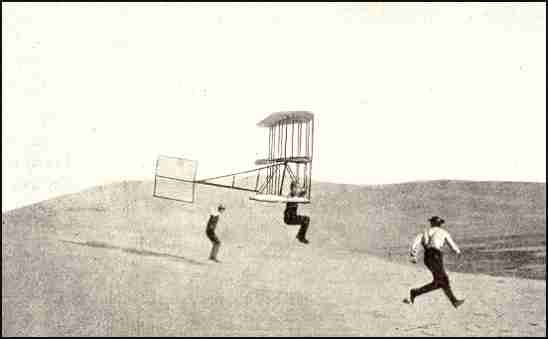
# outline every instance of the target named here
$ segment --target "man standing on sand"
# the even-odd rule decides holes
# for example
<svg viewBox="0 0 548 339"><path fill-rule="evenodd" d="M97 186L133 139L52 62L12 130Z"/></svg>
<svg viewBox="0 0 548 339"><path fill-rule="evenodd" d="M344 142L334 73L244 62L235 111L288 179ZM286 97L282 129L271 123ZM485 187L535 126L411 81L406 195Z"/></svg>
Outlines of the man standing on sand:
<svg viewBox="0 0 548 339"><path fill-rule="evenodd" d="M311 219L307 216L297 215L298 202L287 202L286 207L284 211L284 222L288 225L300 225L300 228L298 232L296 237L301 243L308 244L309 242L306 238L306 233ZM297 191L297 182L293 181L290 185L290 192L288 196L289 198L296 197L302 197L306 194L306 190Z"/></svg>
<svg viewBox="0 0 548 339"><path fill-rule="evenodd" d="M218 262L217 256L221 243L215 233L216 228L221 214L226 210L223 204L219 204L216 211L214 209L210 214L206 229L206 234L209 239L212 243L212 248L210 253L209 260L213 261Z"/></svg>
<svg viewBox="0 0 548 339"><path fill-rule="evenodd" d="M417 296L442 288L444 292L455 308L463 304L465 300L460 300L455 297L450 286L449 278L444 268L443 261L443 256L441 249L444 245L446 241L454 252L458 255L462 253L447 231L440 227L445 221L441 218L437 216L433 216L428 220L431 225L430 229L425 230L422 234L417 235L412 244L410 254L412 263L417 263L416 257L421 245L424 249L424 262L426 266L431 272L433 276L433 282L416 289L411 289L409 302L412 304Z"/></svg>

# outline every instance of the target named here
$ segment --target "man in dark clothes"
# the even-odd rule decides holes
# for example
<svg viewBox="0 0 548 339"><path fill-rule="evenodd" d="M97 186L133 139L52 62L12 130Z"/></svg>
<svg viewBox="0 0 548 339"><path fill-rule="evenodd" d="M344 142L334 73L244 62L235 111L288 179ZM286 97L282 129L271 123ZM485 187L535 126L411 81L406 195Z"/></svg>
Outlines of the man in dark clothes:
<svg viewBox="0 0 548 339"><path fill-rule="evenodd" d="M221 214L223 213L225 209L224 205L220 204L216 211L212 211L209 218L206 229L206 234L209 239L212 243L212 248L210 253L209 260L213 261L218 262L217 256L221 243L215 233L216 228Z"/></svg>
<svg viewBox="0 0 548 339"><path fill-rule="evenodd" d="M308 244L309 242L306 238L306 233L311 219L307 216L297 215L298 203L296 202L287 202L286 207L284 213L284 222L288 225L300 225L300 228L298 232L296 237L301 243ZM293 181L290 186L290 192L288 197L302 197L306 194L306 190L302 190L298 193L297 186L297 182Z"/></svg>
<svg viewBox="0 0 548 339"><path fill-rule="evenodd" d="M431 227L415 237L410 252L413 264L417 262L416 257L420 244L424 249L424 262L426 266L431 272L433 276L433 281L417 289L411 289L409 302L413 303L415 298L420 295L442 288L445 294L451 302L454 307L456 308L463 304L464 300L457 299L453 293L450 285L449 278L444 268L443 261L443 256L441 249L446 242L456 254L462 253L447 231L440 227L445 221L436 215L429 219Z"/></svg>

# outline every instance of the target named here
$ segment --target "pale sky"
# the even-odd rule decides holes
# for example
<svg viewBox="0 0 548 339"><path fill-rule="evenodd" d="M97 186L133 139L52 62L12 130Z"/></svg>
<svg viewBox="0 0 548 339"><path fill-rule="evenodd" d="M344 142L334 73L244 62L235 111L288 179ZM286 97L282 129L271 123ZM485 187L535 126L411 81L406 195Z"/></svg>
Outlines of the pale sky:
<svg viewBox="0 0 548 339"><path fill-rule="evenodd" d="M2 3L2 211L103 184L128 179L153 180L155 158L160 154L198 159L198 178L254 168L254 160L264 156L267 148L267 133L255 124L272 112L287 110L307 110L316 114L316 132L313 180L361 184L379 184L438 179L528 181L546 182L546 3L404 3L319 4L139 3Z"/></svg>

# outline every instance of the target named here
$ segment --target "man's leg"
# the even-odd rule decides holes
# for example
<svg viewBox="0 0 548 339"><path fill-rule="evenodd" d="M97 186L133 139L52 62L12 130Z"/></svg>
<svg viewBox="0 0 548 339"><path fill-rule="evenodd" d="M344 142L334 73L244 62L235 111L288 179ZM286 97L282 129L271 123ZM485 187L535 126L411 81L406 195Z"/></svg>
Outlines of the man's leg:
<svg viewBox="0 0 548 339"><path fill-rule="evenodd" d="M423 294L428 293L437 289L441 287L438 282L436 278L436 267L434 254L427 250L425 253L424 262L427 268L429 269L433 276L433 280L432 282L421 287L415 289L411 289L410 294L410 300L413 304L415 297Z"/></svg>
<svg viewBox="0 0 548 339"><path fill-rule="evenodd" d="M300 224L300 221L297 215L296 214L292 214L286 213L288 214L284 214L284 220L285 224L290 225L296 225Z"/></svg>
<svg viewBox="0 0 548 339"><path fill-rule="evenodd" d="M220 246L220 242L217 242L213 244L211 254L212 252L210 259L216 261L218 261L217 257Z"/></svg>
<svg viewBox="0 0 548 339"><path fill-rule="evenodd" d="M416 297L421 295L438 289L441 287L434 277L434 279L432 282L425 285L419 288L413 289L411 289L410 294L410 298L412 304L413 302Z"/></svg>
<svg viewBox="0 0 548 339"><path fill-rule="evenodd" d="M430 263L432 273L433 273L435 285L439 288L442 288L445 294L452 304L453 306L458 307L463 302L455 297L450 286L449 278L444 268L443 262L443 258L441 253L435 253Z"/></svg>
<svg viewBox="0 0 548 339"><path fill-rule="evenodd" d="M284 222L288 225L300 225L300 227L296 237L300 242L304 243L308 243L308 239L307 241L305 237L310 222L310 218L307 216L285 214L284 217Z"/></svg>
<svg viewBox="0 0 548 339"><path fill-rule="evenodd" d="M435 278L438 282L438 284L443 290L445 294L450 301L454 307L459 307L462 302L463 301L457 299L452 290L450 284L449 278L443 267L443 263L442 261L440 270Z"/></svg>
<svg viewBox="0 0 548 339"><path fill-rule="evenodd" d="M300 225L301 225L297 234L297 239L302 242L306 243L309 241L307 240L306 239L306 233L310 222L310 218L307 216L298 216L299 221L298 219Z"/></svg>
<svg viewBox="0 0 548 339"><path fill-rule="evenodd" d="M435 290L440 288L440 287L437 282L433 281L433 282L427 284L419 288L411 290L414 291L411 293L415 296L413 298L423 294L428 293Z"/></svg>
<svg viewBox="0 0 548 339"><path fill-rule="evenodd" d="M210 252L209 259L212 260L214 259L215 247L215 243L212 243L212 247Z"/></svg>
<svg viewBox="0 0 548 339"><path fill-rule="evenodd" d="M220 245L220 241L216 235L213 231L208 231L207 234L208 237L212 243L212 247L209 258L211 260L217 261L217 255Z"/></svg>
<svg viewBox="0 0 548 339"><path fill-rule="evenodd" d="M454 306L455 305L457 304L459 300L457 299L452 291L448 278L447 276L445 283L444 281L441 285L441 286L445 294Z"/></svg>

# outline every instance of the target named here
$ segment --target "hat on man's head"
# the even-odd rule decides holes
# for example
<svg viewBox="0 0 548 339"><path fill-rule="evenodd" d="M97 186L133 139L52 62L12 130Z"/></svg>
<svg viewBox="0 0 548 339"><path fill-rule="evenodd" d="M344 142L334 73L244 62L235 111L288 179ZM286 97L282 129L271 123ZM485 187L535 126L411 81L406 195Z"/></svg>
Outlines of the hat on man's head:
<svg viewBox="0 0 548 339"><path fill-rule="evenodd" d="M433 216L429 219L428 220L429 222L440 225L444 223L446 221L438 216Z"/></svg>

